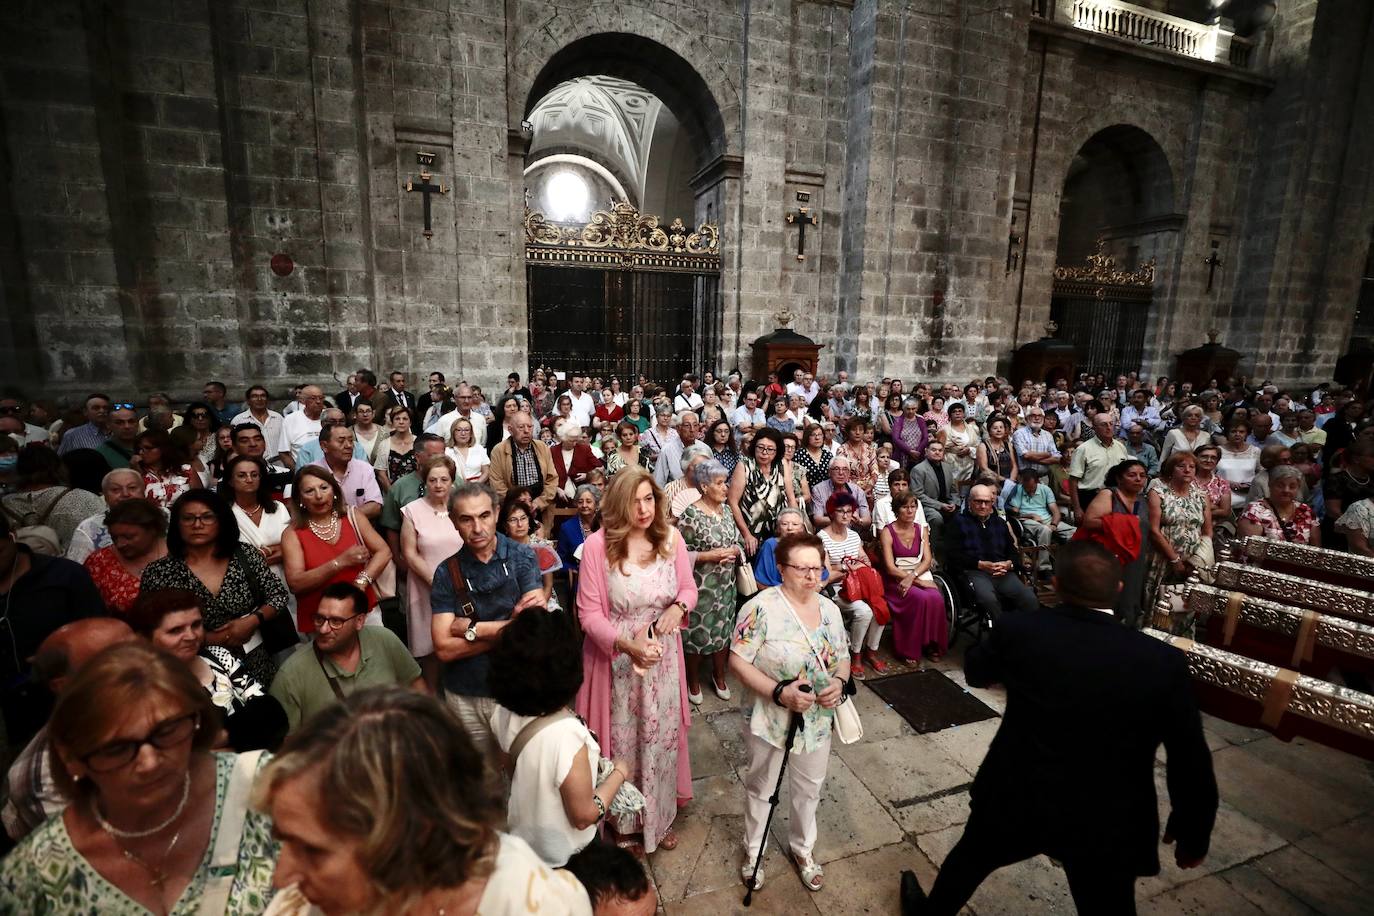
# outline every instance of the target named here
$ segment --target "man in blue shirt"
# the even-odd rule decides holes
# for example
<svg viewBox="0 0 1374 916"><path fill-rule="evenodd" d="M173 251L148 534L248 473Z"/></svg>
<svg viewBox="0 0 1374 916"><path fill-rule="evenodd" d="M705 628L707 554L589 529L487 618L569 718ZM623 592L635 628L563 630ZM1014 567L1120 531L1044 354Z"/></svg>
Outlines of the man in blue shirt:
<svg viewBox="0 0 1374 916"><path fill-rule="evenodd" d="M449 514L463 541L463 547L435 570L431 592L432 634L436 655L443 664L442 679L446 693L445 700L478 749L495 765L498 751L490 720L495 707L487 682L489 662L486 654L512 617L524 610L543 603L542 579L534 550L496 532L498 506L494 491L482 484L467 484L453 489L449 499ZM450 571L456 566L464 581L466 594L460 599Z"/></svg>
<svg viewBox="0 0 1374 916"><path fill-rule="evenodd" d="M1127 438L1132 425L1138 424L1150 432L1163 429L1165 425L1157 408L1149 405L1150 393L1145 389L1138 389L1130 395L1130 403L1122 409L1117 437L1123 440Z"/></svg>

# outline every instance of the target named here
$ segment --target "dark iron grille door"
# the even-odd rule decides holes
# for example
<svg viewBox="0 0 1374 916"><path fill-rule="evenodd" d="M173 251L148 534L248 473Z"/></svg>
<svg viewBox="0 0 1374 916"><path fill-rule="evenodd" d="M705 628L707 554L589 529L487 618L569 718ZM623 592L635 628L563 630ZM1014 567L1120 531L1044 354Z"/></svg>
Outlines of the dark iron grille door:
<svg viewBox="0 0 1374 916"><path fill-rule="evenodd" d="M562 371L586 369L598 374L606 371L605 361L612 353L612 342L608 333L607 288L608 272L564 267L531 266L527 270L529 289L529 353L532 366L547 366Z"/></svg>
<svg viewBox="0 0 1374 916"><path fill-rule="evenodd" d="M1108 375L1140 369L1143 353L1146 325L1150 302L1115 299L1057 295L1052 300L1051 317L1058 326L1057 336L1074 344L1080 355L1079 370L1094 373L1102 372Z"/></svg>
<svg viewBox="0 0 1374 916"><path fill-rule="evenodd" d="M718 277L682 273L630 271L532 265L527 268L530 316L529 348L531 364L548 366L559 371L585 371L600 377L617 376L623 379L642 373L664 383L690 370L708 368L719 342Z"/></svg>

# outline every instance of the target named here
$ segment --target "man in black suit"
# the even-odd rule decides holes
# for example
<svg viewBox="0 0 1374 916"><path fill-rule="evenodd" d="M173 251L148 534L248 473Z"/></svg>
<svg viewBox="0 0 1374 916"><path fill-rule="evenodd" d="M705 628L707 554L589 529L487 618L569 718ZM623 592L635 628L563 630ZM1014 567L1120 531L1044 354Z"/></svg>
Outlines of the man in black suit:
<svg viewBox="0 0 1374 916"><path fill-rule="evenodd" d="M1135 878L1159 873L1159 821L1154 779L1155 752L1162 742L1167 752L1167 782L1172 810L1164 831L1164 843L1176 843L1175 858L1181 868L1199 865L1207 853L1219 798L1184 654L1140 632L1119 626L1111 610L1121 585L1120 565L1108 551L1092 542L1072 542L1057 551L1054 584L1062 605L1000 618L986 643L969 649L964 668L969 686L1006 685L1007 711L970 790L970 816L961 839L945 859L928 899L909 870L901 875L902 916L956 914L993 870L1042 853L1062 863L1079 914L1135 914Z"/></svg>

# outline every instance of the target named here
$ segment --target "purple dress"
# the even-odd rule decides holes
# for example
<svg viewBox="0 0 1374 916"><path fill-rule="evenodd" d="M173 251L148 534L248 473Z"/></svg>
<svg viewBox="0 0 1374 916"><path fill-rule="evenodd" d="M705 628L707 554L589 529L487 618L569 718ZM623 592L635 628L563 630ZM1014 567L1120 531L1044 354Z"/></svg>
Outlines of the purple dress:
<svg viewBox="0 0 1374 916"><path fill-rule="evenodd" d="M895 654L905 659L919 659L924 648L933 643L941 654L946 651L948 644L948 623L941 593L936 588L923 588L917 580L903 597L900 593L900 580L883 573L884 593L892 619ZM924 529L919 525L915 525L915 535L910 546L904 545L893 522L886 527L892 542L893 557L900 569L905 557L908 562L920 559Z"/></svg>

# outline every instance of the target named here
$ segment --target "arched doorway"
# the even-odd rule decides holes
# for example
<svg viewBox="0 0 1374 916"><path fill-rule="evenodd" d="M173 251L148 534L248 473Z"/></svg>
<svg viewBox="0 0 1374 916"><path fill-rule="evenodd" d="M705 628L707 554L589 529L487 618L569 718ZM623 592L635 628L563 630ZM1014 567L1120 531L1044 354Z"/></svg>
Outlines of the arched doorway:
<svg viewBox="0 0 1374 916"><path fill-rule="evenodd" d="M1174 183L1165 152L1149 133L1132 125L1118 124L1099 131L1086 141L1069 166L1061 202L1051 317L1059 327L1059 336L1075 345L1080 355L1080 371L1114 373L1141 369L1153 303L1155 268L1171 251L1184 219L1174 211Z"/></svg>
<svg viewBox="0 0 1374 916"><path fill-rule="evenodd" d="M716 203L693 188L693 177L721 150L724 138L719 110L701 78L678 55L646 39L630 35L596 35L578 40L553 55L531 87L524 120L530 136L525 169L525 228L530 362L620 378L643 374L660 381L713 366L721 344L720 255Z"/></svg>

